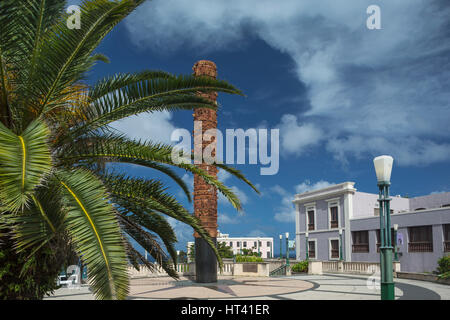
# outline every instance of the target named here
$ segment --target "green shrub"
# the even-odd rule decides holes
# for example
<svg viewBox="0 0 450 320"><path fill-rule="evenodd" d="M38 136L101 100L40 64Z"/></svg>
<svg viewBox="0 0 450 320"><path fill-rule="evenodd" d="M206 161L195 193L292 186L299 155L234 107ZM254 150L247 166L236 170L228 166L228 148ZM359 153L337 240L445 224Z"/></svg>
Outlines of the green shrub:
<svg viewBox="0 0 450 320"><path fill-rule="evenodd" d="M448 256L444 256L438 260L438 266L437 270L439 274L444 274L450 272L450 255L446 255Z"/></svg>
<svg viewBox="0 0 450 320"><path fill-rule="evenodd" d="M254 256L250 256L236 255L236 262L263 262L264 260L260 257Z"/></svg>
<svg viewBox="0 0 450 320"><path fill-rule="evenodd" d="M438 276L439 279L450 279L450 271L449 271L445 273L443 273L439 275Z"/></svg>
<svg viewBox="0 0 450 320"><path fill-rule="evenodd" d="M294 272L308 272L308 262L309 261L305 260L300 262L296 264L294 264L291 268L291 270Z"/></svg>
<svg viewBox="0 0 450 320"><path fill-rule="evenodd" d="M53 240L43 246L30 257L31 250L28 250L18 253L13 249L14 243L9 237L0 237L0 300L35 300L42 299L45 295L53 292L57 287L56 281L60 272L66 265L67 258L71 253L66 246L59 246ZM75 257L70 257L70 263L74 261Z"/></svg>

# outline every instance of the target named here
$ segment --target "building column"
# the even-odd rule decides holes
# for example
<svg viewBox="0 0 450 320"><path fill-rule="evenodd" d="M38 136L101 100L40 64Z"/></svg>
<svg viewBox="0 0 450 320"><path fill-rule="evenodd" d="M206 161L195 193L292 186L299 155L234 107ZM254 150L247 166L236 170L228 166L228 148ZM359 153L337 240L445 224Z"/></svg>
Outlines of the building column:
<svg viewBox="0 0 450 320"><path fill-rule="evenodd" d="M351 233L350 218L353 217L353 193L348 192L344 194L344 220L345 224L343 232L344 232L344 260L349 262L352 261L351 256L352 252L351 241Z"/></svg>
<svg viewBox="0 0 450 320"><path fill-rule="evenodd" d="M194 175L194 215L199 218L203 226L216 244L217 232L217 192L215 188L207 183L198 175ZM199 159L199 156L203 155L203 150L209 145L214 146L214 150L211 155L215 158L216 145L216 141L210 141L208 137L204 137L205 132L210 129L217 129L217 117L216 110L205 108L197 108L194 112L194 158ZM217 261L214 252L203 238L202 239L195 231L196 273L196 282L203 283L217 282ZM213 62L205 60L199 60L193 67L194 75L210 77L215 79L217 75L217 70L216 66ZM217 177L218 170L215 166L209 165L203 162L195 164L211 176ZM217 97L217 92L199 92L198 95L211 101L216 101ZM201 123L201 131L200 129L195 125Z"/></svg>

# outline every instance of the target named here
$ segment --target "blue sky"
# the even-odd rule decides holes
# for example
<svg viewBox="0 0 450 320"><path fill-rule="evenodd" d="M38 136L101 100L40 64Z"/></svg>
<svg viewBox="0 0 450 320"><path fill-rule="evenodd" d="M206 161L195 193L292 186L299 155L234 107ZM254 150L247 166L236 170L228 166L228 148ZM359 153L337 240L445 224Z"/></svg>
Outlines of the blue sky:
<svg viewBox="0 0 450 320"><path fill-rule="evenodd" d="M291 203L294 194L345 181L354 181L359 191L377 193L376 180L372 160L377 155L390 153L395 159L392 177L392 193L411 196L450 191L450 29L448 1L415 0L382 1L378 0L310 0L260 1L154 0L144 4L113 31L100 46L98 51L107 55L112 63L97 65L86 81L91 82L108 74L154 69L159 69L178 74L190 74L194 63L201 59L213 60L218 67L219 78L229 81L245 93L246 97L218 95L222 107L218 114L219 129L280 128L280 168L277 175L261 176L257 165L236 165L262 192L260 197L244 184L222 173L220 178L235 190L242 200L244 209L240 214L223 200L219 201L219 230L232 236L256 235L274 237L278 253L278 235L287 231L293 236L295 231L294 209ZM140 115L115 124L116 128L133 137L169 142L172 130L178 128L193 129L192 112ZM375 3L381 7L381 30L367 30L366 25L366 7ZM178 249L185 249L186 242L193 239L191 229L172 220L179 239ZM126 171L131 174L148 177L160 176L153 171L127 166ZM175 185L167 180L170 190L191 208ZM185 175L184 179L191 184L192 177Z"/></svg>

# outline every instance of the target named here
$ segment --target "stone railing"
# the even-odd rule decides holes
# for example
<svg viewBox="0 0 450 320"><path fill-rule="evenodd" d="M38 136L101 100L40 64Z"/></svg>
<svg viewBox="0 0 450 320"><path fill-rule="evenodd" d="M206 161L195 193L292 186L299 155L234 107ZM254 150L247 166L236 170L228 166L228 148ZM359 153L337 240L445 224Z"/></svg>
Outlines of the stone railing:
<svg viewBox="0 0 450 320"><path fill-rule="evenodd" d="M163 268L156 264L154 269L150 269L145 266L141 266L139 271L134 268L135 267L129 266L128 268L128 272L131 278L152 277L156 277L167 276L167 274ZM179 275L193 275L195 270L195 264L191 263L179 263L175 268Z"/></svg>
<svg viewBox="0 0 450 320"><path fill-rule="evenodd" d="M380 272L380 264L376 262L357 262L335 261L309 261L308 270L308 274L338 273L359 274L372 274ZM400 262L393 262L393 272L400 272Z"/></svg>
<svg viewBox="0 0 450 320"><path fill-rule="evenodd" d="M234 263L233 259L223 259L224 264L221 273L218 267L218 275L223 276L269 276L269 273L282 266L286 263L284 259L267 259L263 262L257 263ZM142 265L139 272L130 265L128 269L131 278L152 277L159 277L168 276L161 266L155 265L155 269L151 270ZM191 276L195 275L195 262L188 263L181 263L176 265L175 269L180 276ZM290 262L291 266L298 261L292 260Z"/></svg>
<svg viewBox="0 0 450 320"><path fill-rule="evenodd" d="M322 270L325 272L329 272L338 271L339 269L339 262L337 261L325 261L323 262L322 263Z"/></svg>

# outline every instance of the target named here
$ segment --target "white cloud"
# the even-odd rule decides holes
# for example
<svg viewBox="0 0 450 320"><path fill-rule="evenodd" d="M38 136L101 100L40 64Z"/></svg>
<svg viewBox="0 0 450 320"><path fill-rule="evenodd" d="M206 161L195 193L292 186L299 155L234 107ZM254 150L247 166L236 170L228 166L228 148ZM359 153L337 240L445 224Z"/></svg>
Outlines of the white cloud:
<svg viewBox="0 0 450 320"><path fill-rule="evenodd" d="M225 2L202 0L156 0L145 3L125 21L133 42L157 51L191 47L205 51L242 49L249 35L261 39L270 46L290 56L295 65L294 70L298 78L308 89L309 110L305 111L305 105L299 106L298 113L283 116L279 124L285 127L282 144L285 152L299 156L310 148L326 144L327 150L343 162L349 157L366 157L381 153L387 148L383 142L387 142L393 156L403 165L414 165L410 152L420 146L420 164L427 164L449 160L450 112L450 92L448 55L450 51L448 20L450 9L446 0L400 0L384 2L381 7L382 30L369 31L366 27L366 9L373 0L302 0L273 1L269 0L229 0ZM357 141L374 141L373 145ZM328 143L329 136L335 138Z"/></svg>
<svg viewBox="0 0 450 320"><path fill-rule="evenodd" d="M249 199L246 193L237 187L235 186L230 186L231 190L239 199L240 200L242 205L244 205L248 203ZM225 196L221 195L223 194L219 192L218 195L218 202L221 204L231 205Z"/></svg>
<svg viewBox="0 0 450 320"><path fill-rule="evenodd" d="M192 241L193 237L193 228L186 224L170 217L166 217L168 222L174 230L176 236L179 244L184 244L189 241Z"/></svg>
<svg viewBox="0 0 450 320"><path fill-rule="evenodd" d="M446 193L450 191L434 191L430 193L430 195L435 194Z"/></svg>
<svg viewBox="0 0 450 320"><path fill-rule="evenodd" d="M450 159L450 144L446 143L439 144L429 140L421 139L414 137L399 138L392 140L382 137L374 137L350 136L349 137L340 139L330 139L327 144L327 149L333 153L336 159L347 162L347 155L350 153L358 159L367 158L367 154L390 154L394 155L395 162L400 166L419 165L425 165L436 162L444 161Z"/></svg>
<svg viewBox="0 0 450 320"><path fill-rule="evenodd" d="M276 185L269 190L281 197L281 202L279 206L275 210L275 214L274 216L275 220L282 222L295 222L295 210L292 201L294 197L293 193L289 192L280 186Z"/></svg>
<svg viewBox="0 0 450 320"><path fill-rule="evenodd" d="M334 183L332 183L325 181L321 180L315 183L311 183L309 180L305 180L304 182L300 184L295 186L295 189L296 193L303 193L320 189L328 187L334 185Z"/></svg>
<svg viewBox="0 0 450 320"><path fill-rule="evenodd" d="M125 134L129 137L134 139L151 140L154 142L160 142L168 144L171 144L170 138L172 133L176 128L172 123L172 114L166 110L161 112L149 113L144 113L126 118L112 123L111 126L116 129Z"/></svg>
<svg viewBox="0 0 450 320"><path fill-rule="evenodd" d="M253 230L248 233L248 237L267 237L267 234L260 230L256 229L254 230Z"/></svg>
<svg viewBox="0 0 450 320"><path fill-rule="evenodd" d="M233 217L224 213L219 213L218 216L218 222L219 226L223 224L236 224L240 222L239 217L241 217L237 215Z"/></svg>
<svg viewBox="0 0 450 320"><path fill-rule="evenodd" d="M226 182L232 175L228 172L222 169L219 169L218 174L218 180L219 180L230 188L236 195L240 200L242 205L244 205L248 203L249 199L246 193L239 188L235 186L229 186ZM223 205L227 205L231 206L231 205L225 196L222 195L222 193L218 192L218 203ZM242 210L239 215L243 215Z"/></svg>
<svg viewBox="0 0 450 320"><path fill-rule="evenodd" d="M278 185L276 185L271 188L271 191L281 197L281 202L279 206L275 209L275 220L282 222L295 222L295 216L296 212L294 204L292 202L294 199L295 194L286 190ZM326 181L321 180L312 184L309 180L305 180L305 181L298 185L294 186L295 193L302 193L319 189L324 188L330 186L334 184Z"/></svg>
<svg viewBox="0 0 450 320"><path fill-rule="evenodd" d="M323 131L315 125L311 123L301 124L298 123L297 116L289 114L284 114L281 119L281 122L278 126L280 129L282 152L283 155L292 154L299 155L303 153L308 147L316 145L323 139Z"/></svg>
<svg viewBox="0 0 450 320"><path fill-rule="evenodd" d="M219 180L224 183L231 177L231 174L228 172L222 169L219 169L217 177L218 179Z"/></svg>

